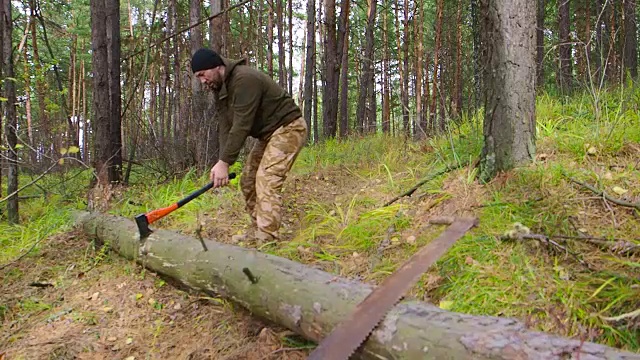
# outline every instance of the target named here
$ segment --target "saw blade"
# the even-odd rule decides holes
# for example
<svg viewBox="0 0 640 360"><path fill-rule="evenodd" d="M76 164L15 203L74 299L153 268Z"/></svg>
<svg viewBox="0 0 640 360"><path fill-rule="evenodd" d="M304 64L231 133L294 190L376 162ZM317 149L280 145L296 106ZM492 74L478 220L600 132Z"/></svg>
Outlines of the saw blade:
<svg viewBox="0 0 640 360"><path fill-rule="evenodd" d="M323 339L313 352L309 355L308 360L347 360L360 346L391 309L397 304L407 291L416 283L423 273L441 257L451 246L469 230L477 224L477 219L457 219L449 226L434 240L422 248L409 259L397 270L388 277L361 302L356 307L347 319L334 328L328 336Z"/></svg>

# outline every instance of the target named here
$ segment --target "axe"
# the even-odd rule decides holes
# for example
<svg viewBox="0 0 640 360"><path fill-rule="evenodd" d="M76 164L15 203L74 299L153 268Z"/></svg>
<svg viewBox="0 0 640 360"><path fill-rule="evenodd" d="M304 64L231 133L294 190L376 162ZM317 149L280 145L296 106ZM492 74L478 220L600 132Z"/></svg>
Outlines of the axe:
<svg viewBox="0 0 640 360"><path fill-rule="evenodd" d="M188 196L169 206L151 211L146 213L140 214L135 217L135 220L139 230L141 239L147 237L152 231L149 227L150 224L164 217L199 196L213 187L213 182L210 183L188 195ZM230 181L236 177L236 173L230 173L228 177Z"/></svg>

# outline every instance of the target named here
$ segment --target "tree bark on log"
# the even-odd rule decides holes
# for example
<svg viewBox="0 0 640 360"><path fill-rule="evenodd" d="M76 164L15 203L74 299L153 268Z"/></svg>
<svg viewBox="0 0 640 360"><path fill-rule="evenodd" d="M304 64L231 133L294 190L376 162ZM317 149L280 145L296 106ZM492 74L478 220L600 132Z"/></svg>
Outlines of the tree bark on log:
<svg viewBox="0 0 640 360"><path fill-rule="evenodd" d="M286 259L249 249L204 239L208 251L204 251L199 239L166 230L158 229L141 242L136 222L125 218L99 213L76 213L76 223L88 234L110 244L111 248L124 257L133 260L149 269L179 281L191 288L231 299L257 316L283 326L312 341L319 342L373 290L371 285L337 277L329 273ZM625 352L609 347L527 330L523 323L507 318L475 316L446 311L424 302L405 300L394 307L362 347L358 354L361 359L577 359L587 360L608 359L640 359L640 354Z"/></svg>

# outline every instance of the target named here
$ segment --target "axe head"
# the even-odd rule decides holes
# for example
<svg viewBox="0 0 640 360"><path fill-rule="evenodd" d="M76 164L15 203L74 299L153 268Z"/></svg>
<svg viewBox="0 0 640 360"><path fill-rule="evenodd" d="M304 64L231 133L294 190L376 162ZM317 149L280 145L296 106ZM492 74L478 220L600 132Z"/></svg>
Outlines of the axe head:
<svg viewBox="0 0 640 360"><path fill-rule="evenodd" d="M146 237L152 232L149 227L149 223L146 214L140 214L135 217L135 220L139 230L140 235L140 239L142 239Z"/></svg>

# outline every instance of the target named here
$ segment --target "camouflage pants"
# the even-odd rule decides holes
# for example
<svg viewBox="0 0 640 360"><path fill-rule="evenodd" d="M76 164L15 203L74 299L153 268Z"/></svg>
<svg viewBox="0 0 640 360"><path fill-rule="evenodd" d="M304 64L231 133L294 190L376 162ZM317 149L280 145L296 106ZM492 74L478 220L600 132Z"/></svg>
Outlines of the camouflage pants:
<svg viewBox="0 0 640 360"><path fill-rule="evenodd" d="M279 239L278 231L281 225L282 216L281 212L282 202L281 190L287 175L304 144L307 134L307 126L304 118L300 117L287 125L277 129L268 140L260 140L255 143L249 155L241 177L240 184L246 203L246 209L251 216L254 225L258 227L255 236L261 240Z"/></svg>

